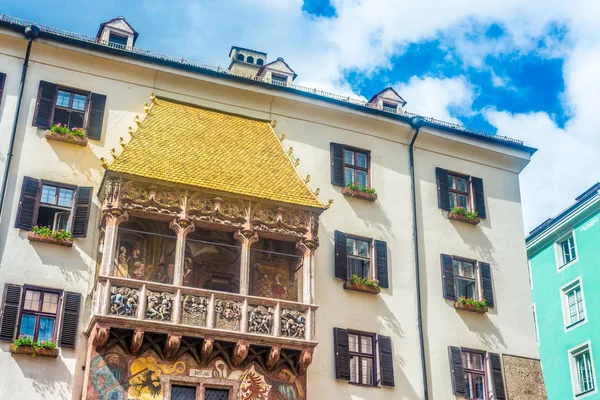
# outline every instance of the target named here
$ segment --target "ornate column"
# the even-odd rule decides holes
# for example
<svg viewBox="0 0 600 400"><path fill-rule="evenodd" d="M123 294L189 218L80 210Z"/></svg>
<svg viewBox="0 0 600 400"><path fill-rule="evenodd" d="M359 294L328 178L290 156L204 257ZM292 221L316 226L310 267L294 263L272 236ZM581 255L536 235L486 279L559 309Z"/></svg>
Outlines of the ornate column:
<svg viewBox="0 0 600 400"><path fill-rule="evenodd" d="M303 276L303 295L302 302L309 304L314 304L314 252L318 246L318 242L314 240L305 239L296 243L296 247L303 252L303 268L302 272Z"/></svg>
<svg viewBox="0 0 600 400"><path fill-rule="evenodd" d="M245 295L249 295L250 269L250 259L251 261L250 251L251 245L259 240L258 234L252 230L245 229L236 232L234 236L241 243L240 268L240 294Z"/></svg>
<svg viewBox="0 0 600 400"><path fill-rule="evenodd" d="M127 212L120 209L108 209L103 212L105 219L105 227L104 225L105 232L103 246L102 257L100 269L100 275L107 275L112 276L115 263L115 258L117 243L118 231L118 227L120 223L127 220L129 216Z"/></svg>
<svg viewBox="0 0 600 400"><path fill-rule="evenodd" d="M190 221L186 219L175 219L170 222L170 228L176 232L177 236L177 240L175 252L174 270L173 279L173 284L179 286L183 285L184 268L185 248L187 234L195 230L195 225Z"/></svg>

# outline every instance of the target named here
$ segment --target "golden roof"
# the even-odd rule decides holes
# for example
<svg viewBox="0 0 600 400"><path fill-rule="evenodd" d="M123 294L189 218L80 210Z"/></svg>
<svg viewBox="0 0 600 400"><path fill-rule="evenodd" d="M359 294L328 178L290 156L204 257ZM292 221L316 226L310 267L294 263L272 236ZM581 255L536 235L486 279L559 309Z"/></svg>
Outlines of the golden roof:
<svg viewBox="0 0 600 400"><path fill-rule="evenodd" d="M301 178L269 122L216 111L158 98L147 117L141 122L137 131L122 152L107 170L147 178L221 191L274 201L318 208L325 208Z"/></svg>

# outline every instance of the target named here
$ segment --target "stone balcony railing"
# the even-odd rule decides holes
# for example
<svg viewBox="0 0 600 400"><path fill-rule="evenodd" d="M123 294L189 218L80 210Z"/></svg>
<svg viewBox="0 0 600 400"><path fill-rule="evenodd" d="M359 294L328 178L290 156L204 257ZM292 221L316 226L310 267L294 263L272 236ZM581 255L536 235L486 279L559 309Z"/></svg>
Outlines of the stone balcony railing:
<svg viewBox="0 0 600 400"><path fill-rule="evenodd" d="M271 346L277 344L288 348L301 349L315 346L314 337L314 316L317 305L245 295L142 281L120 277L100 276L98 280L97 292L98 296L90 326L100 324L110 327L128 328L175 335L209 337L233 342L244 341L250 344Z"/></svg>

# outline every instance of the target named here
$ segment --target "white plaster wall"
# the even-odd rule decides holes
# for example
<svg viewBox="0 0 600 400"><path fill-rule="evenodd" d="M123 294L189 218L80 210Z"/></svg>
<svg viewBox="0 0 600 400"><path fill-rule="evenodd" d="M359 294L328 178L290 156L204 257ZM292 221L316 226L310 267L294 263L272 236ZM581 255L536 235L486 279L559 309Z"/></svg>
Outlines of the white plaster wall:
<svg viewBox="0 0 600 400"><path fill-rule="evenodd" d="M0 224L0 284L7 282L50 286L87 293L94 276L98 216L97 199L90 221L88 239L78 240L72 249L26 241L26 233L13 227L22 180L25 175L98 188L102 179L99 157L110 159L109 148L119 149L119 136L128 140L127 129L136 114L143 115L143 105L150 93L250 117L278 120L277 134L286 133L285 147L294 146L294 154L302 160L298 169L302 177L311 174L311 188L321 187L321 201L333 198L333 206L322 214L319 235L321 244L316 254L316 338L319 342L308 375L308 399L419 399L423 397L419 353L407 145L412 133L408 126L308 98L208 77L202 77L166 68L157 71L138 62L112 61L103 56L75 53L41 41L34 44L4 212ZM424 129L416 145L417 194L421 210L419 217L425 324L432 399L451 398L447 345L458 345L537 358L529 293L517 172L528 162L526 153L447 133ZM31 126L38 86L41 79L108 95L103 138L84 147L43 139L43 131ZM391 336L393 341L396 388L361 387L334 379L333 327L367 331ZM0 379L0 386L16 398L79 398L85 342L81 336L76 351L62 351L61 359L40 361L54 367L39 380L38 360L10 356L7 344L0 344L0 368L6 372ZM337 230L388 241L390 269L390 287L377 296L342 290L342 282L333 278L333 231ZM497 307L485 315L457 313L441 296L440 252L491 261ZM434 167L438 166L483 178L489 217L477 227L449 221L438 208ZM374 203L343 197L340 188L330 185L330 142L344 143L372 150L372 185L377 188L379 199ZM10 55L24 52L24 40L2 35L0 42L0 65L10 66L5 99L16 96L15 75L19 76L21 61ZM11 125L10 101L2 101L0 124L0 145L7 143L5 127ZM83 309L91 308L88 300Z"/></svg>

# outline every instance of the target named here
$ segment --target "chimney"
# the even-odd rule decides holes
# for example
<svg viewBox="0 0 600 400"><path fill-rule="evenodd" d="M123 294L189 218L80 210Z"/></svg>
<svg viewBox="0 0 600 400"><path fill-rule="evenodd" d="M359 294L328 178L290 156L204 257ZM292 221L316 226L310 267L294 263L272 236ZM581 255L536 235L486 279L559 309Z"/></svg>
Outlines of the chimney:
<svg viewBox="0 0 600 400"><path fill-rule="evenodd" d="M130 49L134 47L138 34L125 19L124 17L120 16L111 20L101 24L96 37L97 42L111 47L123 49Z"/></svg>

